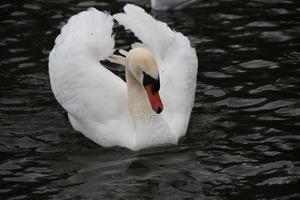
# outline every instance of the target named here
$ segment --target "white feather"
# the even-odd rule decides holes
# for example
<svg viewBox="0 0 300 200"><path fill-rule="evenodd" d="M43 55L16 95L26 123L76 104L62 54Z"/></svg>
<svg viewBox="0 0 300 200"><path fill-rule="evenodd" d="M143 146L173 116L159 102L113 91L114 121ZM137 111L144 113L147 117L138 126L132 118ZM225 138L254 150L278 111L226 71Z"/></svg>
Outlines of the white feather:
<svg viewBox="0 0 300 200"><path fill-rule="evenodd" d="M99 63L99 59L103 60L113 53L114 41L112 37L113 18L93 8L86 11L84 11L70 18L68 22L62 29L61 33L55 41L55 45L49 56L49 72L52 90L56 98L59 102L67 111L73 127L97 143L103 146L112 146L117 145L132 148L135 141L133 125L128 108L127 101L126 86L125 82L105 68Z"/></svg>
<svg viewBox="0 0 300 200"><path fill-rule="evenodd" d="M150 47L152 51L155 55L161 59L165 56L166 47L169 47L173 42L175 38L175 33L164 23L156 20L151 16L146 13L143 9L137 6L131 4L127 4L124 8L125 13L114 14L114 18L121 24L124 25L126 29L130 29L135 35L137 37L145 44ZM152 50L155 49L155 51Z"/></svg>
<svg viewBox="0 0 300 200"><path fill-rule="evenodd" d="M62 28L61 33L55 40L55 46L52 53L54 53L59 50L58 54L65 56L72 56L76 55L87 56L94 56L95 59L100 60L104 60L113 53L115 41L112 37L112 31L113 21L111 16L102 12L100 12L94 8L91 8L86 11L84 11L76 15L71 17L66 25Z"/></svg>

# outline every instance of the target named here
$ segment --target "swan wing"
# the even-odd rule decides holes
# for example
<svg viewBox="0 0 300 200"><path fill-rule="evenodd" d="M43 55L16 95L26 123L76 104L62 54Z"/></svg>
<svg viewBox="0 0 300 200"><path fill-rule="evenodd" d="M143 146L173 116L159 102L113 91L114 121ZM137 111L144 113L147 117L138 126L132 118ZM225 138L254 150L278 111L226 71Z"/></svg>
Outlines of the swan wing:
<svg viewBox="0 0 300 200"><path fill-rule="evenodd" d="M147 47L154 54L160 71L161 87L160 93L164 106L164 110L162 114L167 121L171 130L175 136L179 137L184 135L186 131L191 112L194 102L198 63L195 49L191 47L189 39L181 33L173 31L164 23L156 20L141 8L135 5L127 4L124 8L125 13L121 13L114 15L114 18L127 29L129 29L143 42L142 46Z"/></svg>
<svg viewBox="0 0 300 200"><path fill-rule="evenodd" d="M110 146L114 145L127 146L130 138L125 139L121 132L126 132L131 133L131 124L127 101L126 86L124 81L103 66L99 61L106 59L114 52L114 40L112 36L113 18L109 15L92 8L71 17L63 28L55 41L55 45L49 56L49 74L51 83L51 87L57 100L68 113L72 126L97 143L103 146Z"/></svg>

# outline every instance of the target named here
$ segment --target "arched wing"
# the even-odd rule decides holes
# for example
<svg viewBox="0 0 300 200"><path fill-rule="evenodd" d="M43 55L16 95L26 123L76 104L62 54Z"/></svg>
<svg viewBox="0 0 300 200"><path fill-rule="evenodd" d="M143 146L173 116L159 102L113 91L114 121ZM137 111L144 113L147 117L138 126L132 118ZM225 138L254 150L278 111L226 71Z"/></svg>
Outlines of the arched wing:
<svg viewBox="0 0 300 200"><path fill-rule="evenodd" d="M143 42L142 46L149 48L155 56L159 68L161 80L161 88L160 92L164 106L164 111L161 113L168 122L172 132L178 136L184 135L187 127L194 100L198 63L195 50L191 46L187 37L180 33L173 31L164 23L156 20L141 8L130 4L127 4L124 8L125 13L121 13L114 15L114 18L127 29L129 29Z"/></svg>
<svg viewBox="0 0 300 200"><path fill-rule="evenodd" d="M70 18L66 25L62 28L61 33L55 40L55 45L49 56L49 72L52 90L56 98L59 102L73 119L72 125L76 122L75 129L81 129L81 125L88 126L83 129L89 130L90 138L99 143L105 146L110 145L97 140L99 139L97 134L111 134L103 130L110 130L109 126L113 130L117 130L115 127L125 130L131 125L129 112L127 103L126 86L124 81L101 65L98 61L106 59L114 52L114 40L112 36L113 18L109 15L92 8L82 12ZM101 138L109 138L109 135Z"/></svg>

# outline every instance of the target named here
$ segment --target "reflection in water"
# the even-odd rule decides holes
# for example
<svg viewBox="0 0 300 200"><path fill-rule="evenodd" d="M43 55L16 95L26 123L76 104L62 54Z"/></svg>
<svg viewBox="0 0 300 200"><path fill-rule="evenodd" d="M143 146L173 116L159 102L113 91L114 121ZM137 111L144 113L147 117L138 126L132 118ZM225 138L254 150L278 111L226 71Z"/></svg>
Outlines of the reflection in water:
<svg viewBox="0 0 300 200"><path fill-rule="evenodd" d="M0 3L1 20L0 63L0 195L2 199L250 199L299 199L300 165L299 154L300 146L299 123L300 109L298 88L300 84L299 20L300 6L297 1L252 0L245 2L234 0L197 1L188 9L168 12L150 11L149 1L134 1L146 8L157 18L166 22L176 30L188 35L196 49L199 59L199 67L196 100L187 135L180 142L178 146L157 147L134 152L121 148L101 148L72 129L65 116L65 112L55 100L50 89L47 64L49 51L53 46L53 41L62 26L70 16L91 6L114 13L120 11L125 1L78 1L74 0L54 1L37 0L32 2L14 1L4 1ZM125 33L121 27L115 27L117 47L127 49L135 39L133 35ZM114 72L124 78L124 69L111 67Z"/></svg>

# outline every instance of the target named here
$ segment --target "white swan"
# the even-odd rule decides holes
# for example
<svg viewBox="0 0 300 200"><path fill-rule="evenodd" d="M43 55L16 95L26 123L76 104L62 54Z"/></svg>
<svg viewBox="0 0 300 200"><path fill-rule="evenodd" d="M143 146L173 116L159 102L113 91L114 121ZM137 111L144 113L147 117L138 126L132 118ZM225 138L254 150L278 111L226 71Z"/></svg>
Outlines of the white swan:
<svg viewBox="0 0 300 200"><path fill-rule="evenodd" d="M195 92L197 71L197 59L195 51L191 46L188 38L180 33L172 31L167 25L154 19L141 8L128 3L124 8L125 13L115 14L114 18L121 24L132 31L144 44L133 44L134 48L128 52L122 51L125 56L112 55L114 50L114 40L112 36L113 17L93 8L82 12L70 18L68 22L62 29L55 41L55 45L49 56L49 75L53 92L57 100L68 113L69 120L74 128L98 144L104 146L123 146L135 151L146 147L165 144L176 144L179 138L185 134L193 105ZM126 73L126 82L104 67L98 60L106 60L124 65Z"/></svg>

